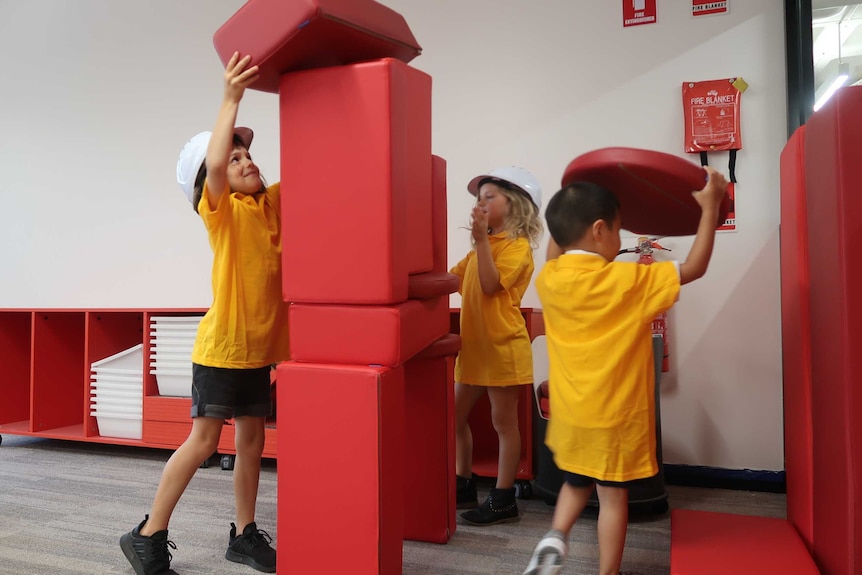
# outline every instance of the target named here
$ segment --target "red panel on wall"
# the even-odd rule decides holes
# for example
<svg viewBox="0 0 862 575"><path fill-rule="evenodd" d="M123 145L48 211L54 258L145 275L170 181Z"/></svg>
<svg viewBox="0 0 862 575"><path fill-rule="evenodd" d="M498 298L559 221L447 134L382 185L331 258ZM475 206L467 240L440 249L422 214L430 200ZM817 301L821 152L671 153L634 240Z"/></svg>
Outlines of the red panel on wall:
<svg viewBox="0 0 862 575"><path fill-rule="evenodd" d="M813 461L815 493L814 510L814 556L824 573L843 575L859 573L862 566L862 421L858 414L862 411L862 310L862 268L859 256L862 239L862 197L857 169L862 148L862 85L840 89L827 104L807 121L805 133L805 186L807 198L809 266L810 272L812 399L813 415Z"/></svg>
<svg viewBox="0 0 862 575"><path fill-rule="evenodd" d="M781 225L780 229L782 330L785 458L787 489L787 517L798 530L809 550L813 548L813 453L811 389L811 344L808 239L806 208L804 156L805 126L793 134L782 152L780 161L781 179Z"/></svg>

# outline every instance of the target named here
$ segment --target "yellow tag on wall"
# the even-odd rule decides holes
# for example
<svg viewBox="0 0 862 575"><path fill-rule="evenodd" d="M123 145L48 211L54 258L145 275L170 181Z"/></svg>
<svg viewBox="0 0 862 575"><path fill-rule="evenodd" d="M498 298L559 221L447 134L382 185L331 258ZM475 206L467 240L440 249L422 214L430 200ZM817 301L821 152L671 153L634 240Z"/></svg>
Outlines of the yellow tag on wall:
<svg viewBox="0 0 862 575"><path fill-rule="evenodd" d="M740 93L744 93L744 91L748 88L748 84L741 77L737 77L732 84Z"/></svg>

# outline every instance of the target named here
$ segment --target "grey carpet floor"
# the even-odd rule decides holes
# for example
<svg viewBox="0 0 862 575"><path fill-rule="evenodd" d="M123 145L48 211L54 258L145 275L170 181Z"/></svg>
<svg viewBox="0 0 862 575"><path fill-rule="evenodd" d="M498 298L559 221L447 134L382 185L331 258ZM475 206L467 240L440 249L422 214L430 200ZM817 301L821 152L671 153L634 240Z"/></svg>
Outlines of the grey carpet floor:
<svg viewBox="0 0 862 575"><path fill-rule="evenodd" d="M0 575L133 575L118 545L118 537L139 522L149 506L169 451L70 442L4 435L0 447ZM520 522L483 528L460 524L448 545L404 542L403 575L517 575L522 572L538 539L549 529L553 508L538 499L519 500ZM179 574L256 574L251 568L226 561L223 557L233 512L231 473L215 466L198 470L171 520L171 539L177 543L172 566ZM780 517L785 515L785 495L777 494L668 486L670 507ZM670 516L633 521L629 528L623 568L647 575L669 574ZM596 517L584 516L576 524L570 539L570 556L563 569L565 575L597 573ZM257 524L272 536L277 547L275 462L266 460L263 467L258 504ZM341 526L338 536L349 537L349 526ZM480 484L480 498L490 486ZM329 574L323 563L319 573Z"/></svg>

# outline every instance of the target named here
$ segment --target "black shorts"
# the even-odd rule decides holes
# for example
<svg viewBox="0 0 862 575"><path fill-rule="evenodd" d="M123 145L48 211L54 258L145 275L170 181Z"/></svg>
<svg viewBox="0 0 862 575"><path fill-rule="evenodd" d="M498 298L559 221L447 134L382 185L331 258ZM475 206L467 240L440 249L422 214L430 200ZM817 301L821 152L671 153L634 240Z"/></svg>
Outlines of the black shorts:
<svg viewBox="0 0 862 575"><path fill-rule="evenodd" d="M192 399L191 417L213 417L223 419L245 416L258 417L269 417L272 411L270 384L271 366L253 369L234 369L203 366L193 362Z"/></svg>
<svg viewBox="0 0 862 575"><path fill-rule="evenodd" d="M625 488L629 487L629 482L618 482L598 480L586 476L568 472L565 472L565 482L573 487L580 488L589 487L595 484L603 486Z"/></svg>

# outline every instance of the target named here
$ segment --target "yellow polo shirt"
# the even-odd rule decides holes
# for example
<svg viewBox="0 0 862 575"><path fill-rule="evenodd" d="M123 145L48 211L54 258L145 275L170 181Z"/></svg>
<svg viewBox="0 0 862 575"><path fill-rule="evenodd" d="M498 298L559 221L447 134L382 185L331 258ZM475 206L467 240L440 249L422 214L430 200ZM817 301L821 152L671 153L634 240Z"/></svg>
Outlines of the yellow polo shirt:
<svg viewBox="0 0 862 575"><path fill-rule="evenodd" d="M265 193L254 195L234 193L227 187L214 211L210 209L207 197L208 189L205 183L199 211L207 231L213 254L212 281L213 303L200 323L192 355L192 361L205 366L241 369L258 368L289 359L288 320L288 305L283 301L281 266L280 185L275 184L266 189Z"/></svg>
<svg viewBox="0 0 862 575"><path fill-rule="evenodd" d="M534 268L532 249L527 238L508 239L505 233L489 236L492 256L500 276L500 283L504 289L492 295L483 294L479 280L477 256L474 249L450 271L461 278L459 292L463 298L460 316L460 332L462 344L455 366L455 381L466 384L485 386L508 386L532 383L532 349L524 318L520 310L521 301L531 279Z"/></svg>
<svg viewBox="0 0 862 575"><path fill-rule="evenodd" d="M543 310L549 357L550 417L546 440L559 469L601 480L621 482L654 476L658 471L655 440L654 370L651 325L655 316L671 307L676 300L680 289L680 278L674 261L646 265L629 262L609 262L597 254L578 252L565 254L546 263L537 277L536 286Z"/></svg>

